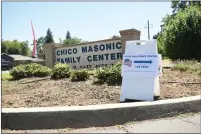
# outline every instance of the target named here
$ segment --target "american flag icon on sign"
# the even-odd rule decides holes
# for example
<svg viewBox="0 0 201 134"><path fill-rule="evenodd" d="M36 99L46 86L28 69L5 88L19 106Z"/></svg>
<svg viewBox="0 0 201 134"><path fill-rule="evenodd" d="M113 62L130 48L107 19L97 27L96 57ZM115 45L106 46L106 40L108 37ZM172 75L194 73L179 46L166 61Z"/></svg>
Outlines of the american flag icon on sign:
<svg viewBox="0 0 201 134"><path fill-rule="evenodd" d="M129 59L125 59L123 65L128 65L126 66L131 67L132 65L132 61Z"/></svg>

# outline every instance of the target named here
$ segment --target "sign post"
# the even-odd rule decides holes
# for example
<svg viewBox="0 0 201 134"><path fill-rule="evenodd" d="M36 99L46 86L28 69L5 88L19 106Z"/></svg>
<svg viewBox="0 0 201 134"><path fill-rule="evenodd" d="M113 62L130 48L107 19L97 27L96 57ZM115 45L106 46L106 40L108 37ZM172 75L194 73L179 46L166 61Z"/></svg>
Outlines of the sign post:
<svg viewBox="0 0 201 134"><path fill-rule="evenodd" d="M157 49L157 45L156 40L149 40L147 41L130 41L126 42L126 46L125 53L123 57L122 72L122 87L121 92L120 101L125 101L125 99L143 100L152 101L154 100L154 96L159 96L160 94L159 81L159 75L162 75L162 68L161 64L162 58L160 54L158 54ZM137 43L142 43L143 42L146 44L142 45L137 45Z"/></svg>

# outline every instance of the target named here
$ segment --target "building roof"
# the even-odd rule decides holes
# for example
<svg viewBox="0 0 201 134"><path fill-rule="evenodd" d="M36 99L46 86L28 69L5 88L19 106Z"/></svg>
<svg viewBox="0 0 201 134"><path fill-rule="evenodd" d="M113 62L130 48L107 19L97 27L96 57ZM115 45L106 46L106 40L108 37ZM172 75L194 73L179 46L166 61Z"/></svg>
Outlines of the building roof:
<svg viewBox="0 0 201 134"><path fill-rule="evenodd" d="M33 62L34 61L44 61L44 59L40 58L31 58Z"/></svg>
<svg viewBox="0 0 201 134"><path fill-rule="evenodd" d="M7 56L11 57L16 61L45 61L43 59L39 58L34 58L26 56L19 55L7 54L5 55L9 55Z"/></svg>
<svg viewBox="0 0 201 134"><path fill-rule="evenodd" d="M7 55L11 57L16 61L19 61L30 60L31 62L32 58L26 56L18 55Z"/></svg>

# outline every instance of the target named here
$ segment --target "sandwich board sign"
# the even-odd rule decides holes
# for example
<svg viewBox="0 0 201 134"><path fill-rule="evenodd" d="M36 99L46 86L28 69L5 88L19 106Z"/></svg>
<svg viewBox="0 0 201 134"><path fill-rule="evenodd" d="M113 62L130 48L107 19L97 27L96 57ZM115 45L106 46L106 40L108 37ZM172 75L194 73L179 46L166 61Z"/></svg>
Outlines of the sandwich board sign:
<svg viewBox="0 0 201 134"><path fill-rule="evenodd" d="M162 69L161 62L162 58L160 54L158 54L157 49L157 44L156 40L149 40L147 41L130 41L126 42L125 54L123 55L122 72L122 86L120 98L120 101L125 101L125 99L143 100L152 101L153 101L154 97L155 96L159 96L160 94L159 81L159 77L162 73ZM138 45L136 44L140 42L145 42L145 44L143 45Z"/></svg>

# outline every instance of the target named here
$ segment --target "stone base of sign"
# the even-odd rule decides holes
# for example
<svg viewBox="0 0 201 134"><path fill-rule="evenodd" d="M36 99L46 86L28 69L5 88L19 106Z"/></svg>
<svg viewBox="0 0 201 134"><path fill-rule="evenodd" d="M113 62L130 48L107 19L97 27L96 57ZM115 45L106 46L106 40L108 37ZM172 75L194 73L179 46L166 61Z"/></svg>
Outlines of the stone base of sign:
<svg viewBox="0 0 201 134"><path fill-rule="evenodd" d="M193 112L201 112L201 100L200 96L195 96L193 97L188 97L176 99L162 100L151 102L122 103L116 104L95 105L87 106L81 106L59 107L51 107L29 108L2 108L2 129L6 129L5 128L17 130L18 129L47 129L62 128L71 127L75 128L92 127L108 126L117 125L123 124L130 121L139 121L159 118L168 117L184 113Z"/></svg>

